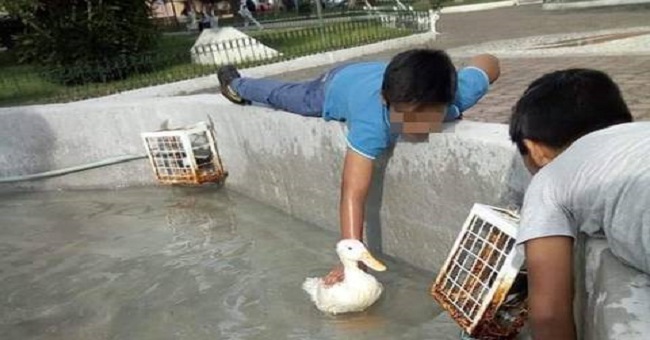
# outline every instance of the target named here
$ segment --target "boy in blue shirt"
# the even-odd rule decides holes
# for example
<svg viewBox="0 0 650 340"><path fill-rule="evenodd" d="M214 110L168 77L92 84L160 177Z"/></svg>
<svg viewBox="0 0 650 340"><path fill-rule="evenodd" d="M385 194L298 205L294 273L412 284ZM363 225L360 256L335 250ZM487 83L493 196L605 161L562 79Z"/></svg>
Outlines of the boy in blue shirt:
<svg viewBox="0 0 650 340"><path fill-rule="evenodd" d="M458 71L445 51L428 49L413 49L398 54L389 62L357 62L335 67L313 80L302 82L286 82L270 79L242 78L234 66L224 66L218 71L221 93L232 102L244 105L253 102L266 104L278 109L305 116L345 122L348 128L347 141L348 149L344 158L340 203L340 227L342 239L352 238L363 240L364 209L371 181L373 160L380 156L396 142L399 136L411 141L423 141L431 132L439 132L443 122L461 118L463 112L472 106L487 93L490 84L496 80L500 73L498 60L492 55L480 55L472 58L469 66ZM325 278L325 283L332 284L343 279L342 267L336 266Z"/></svg>

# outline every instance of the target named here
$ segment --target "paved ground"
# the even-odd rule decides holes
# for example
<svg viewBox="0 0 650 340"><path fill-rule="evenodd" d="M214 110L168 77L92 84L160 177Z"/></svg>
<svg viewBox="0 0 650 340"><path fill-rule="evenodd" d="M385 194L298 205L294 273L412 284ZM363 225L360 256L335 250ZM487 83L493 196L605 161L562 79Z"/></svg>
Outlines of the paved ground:
<svg viewBox="0 0 650 340"><path fill-rule="evenodd" d="M448 48L497 40L561 33L594 31L608 29L650 25L650 6L639 6L563 11L544 11L539 4L510 8L443 16L438 30L451 33L441 35L436 42L437 47ZM506 123L511 107L530 82L547 72L562 68L575 67L586 67L599 69L608 73L618 83L631 110L637 119L650 119L650 55L638 55L636 56L609 56L525 58L510 58L502 59L502 74L500 80L496 82L488 95L476 106L467 112L466 119L474 120ZM478 25L476 29L468 28Z"/></svg>
<svg viewBox="0 0 650 340"><path fill-rule="evenodd" d="M540 5L527 5L477 12L446 14L442 15L437 30L443 33L430 46L447 49L492 41L553 34L596 31L600 30L646 26L650 25L650 5L616 7L562 11L544 11ZM600 69L609 73L619 84L631 110L637 119L650 119L650 55L593 56L572 56L529 58L507 57L502 59L502 74L489 93L479 104L467 112L466 119L493 122L506 122L510 109L527 85L537 77L549 71L570 67L584 67ZM301 80L319 75L326 67L318 67L284 74L277 77L288 80ZM387 60L400 50L391 50L384 53L363 56L356 60ZM454 58L458 65L462 65L466 59Z"/></svg>
<svg viewBox="0 0 650 340"><path fill-rule="evenodd" d="M605 71L618 83L633 115L638 119L650 120L650 55L644 56L586 57L538 58L524 58L502 59L502 76L494 85L489 93L474 107L467 112L466 119L473 120L506 123L510 109L531 81L545 73L559 68L578 67L590 67Z"/></svg>
<svg viewBox="0 0 650 340"><path fill-rule="evenodd" d="M643 6L612 7L597 9L588 9L565 11L553 11L543 10L541 5L528 5L475 12L451 14L443 14L437 27L443 34L439 36L436 42L437 47L448 48L496 40L518 38L541 35L575 32L583 32L626 27L646 26L650 24L650 4Z"/></svg>

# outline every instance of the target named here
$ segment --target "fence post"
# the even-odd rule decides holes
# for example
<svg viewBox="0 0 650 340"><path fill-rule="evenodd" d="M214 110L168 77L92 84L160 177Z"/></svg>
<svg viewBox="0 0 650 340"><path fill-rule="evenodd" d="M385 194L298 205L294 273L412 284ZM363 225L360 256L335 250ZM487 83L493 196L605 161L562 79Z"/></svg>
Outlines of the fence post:
<svg viewBox="0 0 650 340"><path fill-rule="evenodd" d="M325 28L322 12L321 1L319 0L315 0L317 12L318 19L320 28L319 31L320 38L323 46L323 50L328 50L328 42L325 38L324 30Z"/></svg>
<svg viewBox="0 0 650 340"><path fill-rule="evenodd" d="M430 31L436 35L441 33L439 32L438 32L436 28L436 24L438 20L440 17L439 12L440 14L440 10L437 10L429 9L429 13Z"/></svg>

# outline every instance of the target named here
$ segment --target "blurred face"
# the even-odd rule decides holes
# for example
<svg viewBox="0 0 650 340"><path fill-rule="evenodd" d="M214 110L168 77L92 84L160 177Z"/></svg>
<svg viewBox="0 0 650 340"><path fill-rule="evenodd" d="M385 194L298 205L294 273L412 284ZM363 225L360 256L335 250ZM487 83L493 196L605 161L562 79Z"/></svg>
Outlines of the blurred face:
<svg viewBox="0 0 650 340"><path fill-rule="evenodd" d="M403 103L397 103L390 106L390 125L392 133L401 133L406 140L415 142L426 140L429 133L433 133L440 132L442 128L442 124L446 111L447 104L425 104Z"/></svg>

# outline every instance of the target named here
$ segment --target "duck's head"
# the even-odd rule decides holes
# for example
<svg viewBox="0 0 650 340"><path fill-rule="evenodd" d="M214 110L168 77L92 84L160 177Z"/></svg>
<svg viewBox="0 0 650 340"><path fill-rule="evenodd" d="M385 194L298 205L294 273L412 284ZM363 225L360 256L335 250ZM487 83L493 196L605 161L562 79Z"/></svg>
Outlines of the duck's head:
<svg viewBox="0 0 650 340"><path fill-rule="evenodd" d="M363 243L355 239L343 239L337 243L337 253L344 265L348 263L356 265L357 262L360 261L370 268L376 271L386 271L386 266L374 257L372 256Z"/></svg>

